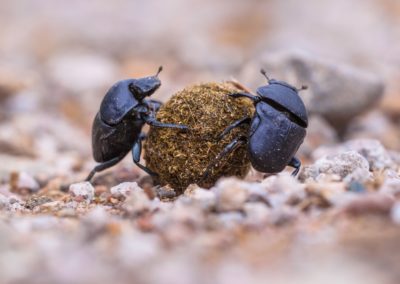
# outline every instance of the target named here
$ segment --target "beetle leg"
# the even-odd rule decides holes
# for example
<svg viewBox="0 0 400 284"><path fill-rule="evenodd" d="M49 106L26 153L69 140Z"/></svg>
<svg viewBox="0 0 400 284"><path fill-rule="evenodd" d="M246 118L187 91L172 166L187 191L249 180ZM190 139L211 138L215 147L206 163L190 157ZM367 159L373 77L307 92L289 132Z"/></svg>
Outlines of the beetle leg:
<svg viewBox="0 0 400 284"><path fill-rule="evenodd" d="M260 97L252 95L248 93L242 92L237 92L239 93L235 93L229 94L230 97L235 98L240 98L244 97L250 99L255 103L259 102L261 99Z"/></svg>
<svg viewBox="0 0 400 284"><path fill-rule="evenodd" d="M301 162L298 158L294 157L293 157L289 163L288 166L290 166L296 169L292 172L292 176L295 177L297 175L299 171L301 166Z"/></svg>
<svg viewBox="0 0 400 284"><path fill-rule="evenodd" d="M249 117L245 117L243 118L238 120L234 122L230 125L224 129L224 131L217 137L218 141L223 139L227 134L235 128L241 126L243 124L250 124L251 120L251 118Z"/></svg>
<svg viewBox="0 0 400 284"><path fill-rule="evenodd" d="M153 117L151 117L145 116L144 119L146 123L154 127L167 128L174 128L184 130L189 130L188 126L169 123L163 123L159 121L158 121Z"/></svg>
<svg viewBox="0 0 400 284"><path fill-rule="evenodd" d="M85 180L86 181L90 181L97 172L100 172L115 165L119 162L124 158L126 154L123 155L115 158L114 158L108 161L102 163L94 167Z"/></svg>
<svg viewBox="0 0 400 284"><path fill-rule="evenodd" d="M203 175L200 181L204 180L208 177L209 173L214 166L222 159L226 156L233 152L235 150L242 145L247 143L247 138L243 136L241 136L236 138L223 149L207 167L203 174Z"/></svg>
<svg viewBox="0 0 400 284"><path fill-rule="evenodd" d="M136 165L144 171L151 176L156 177L158 177L158 174L152 171L145 166L141 164L140 163L140 159L142 147L142 143L141 143L144 138L141 133L141 136L137 139L133 145L132 149L132 153L133 161Z"/></svg>

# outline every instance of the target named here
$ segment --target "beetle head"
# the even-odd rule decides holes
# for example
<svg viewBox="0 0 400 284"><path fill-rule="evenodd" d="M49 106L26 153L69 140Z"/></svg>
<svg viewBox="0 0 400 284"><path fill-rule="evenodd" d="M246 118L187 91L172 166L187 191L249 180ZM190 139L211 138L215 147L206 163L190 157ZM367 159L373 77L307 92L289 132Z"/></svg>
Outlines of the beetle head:
<svg viewBox="0 0 400 284"><path fill-rule="evenodd" d="M162 66L160 66L156 75L137 79L132 79L130 84L129 85L129 90L138 101L142 101L145 97L151 96L160 86L161 82L158 77L159 74L162 70Z"/></svg>
<svg viewBox="0 0 400 284"><path fill-rule="evenodd" d="M308 118L306 109L304 103L300 97L298 92L307 88L306 86L303 86L299 89L283 81L279 81L274 79L271 79L267 76L265 71L261 68L261 73L266 77L268 81L268 85L262 86L257 89L257 93L261 98L262 100L281 111L287 112L292 119L294 121L299 125L305 128L308 126Z"/></svg>

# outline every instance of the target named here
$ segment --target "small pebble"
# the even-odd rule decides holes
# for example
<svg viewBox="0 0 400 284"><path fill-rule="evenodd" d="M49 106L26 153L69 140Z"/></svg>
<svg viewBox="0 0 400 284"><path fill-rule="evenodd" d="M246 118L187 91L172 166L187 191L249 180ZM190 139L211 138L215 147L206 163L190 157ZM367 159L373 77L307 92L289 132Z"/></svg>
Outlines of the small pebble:
<svg viewBox="0 0 400 284"><path fill-rule="evenodd" d="M144 211L150 210L152 205L151 201L145 191L135 183L132 184L135 184L133 189L132 185L126 185L132 189L132 190L128 196L125 200L122 205L122 207L127 213L132 215L140 213Z"/></svg>
<svg viewBox="0 0 400 284"><path fill-rule="evenodd" d="M368 161L369 165L371 171L381 170L394 167L394 164L389 154L384 147L380 141L372 139L359 139L355 140L351 140L345 143L343 147L357 151L361 155Z"/></svg>
<svg viewBox="0 0 400 284"><path fill-rule="evenodd" d="M37 181L31 176L28 173L24 172L12 172L10 176L10 181L11 191L15 192L20 193L25 190L29 192L34 192L38 191L40 187Z"/></svg>
<svg viewBox="0 0 400 284"><path fill-rule="evenodd" d="M126 198L127 197L131 194L132 191L139 190L141 189L136 182L124 182L112 187L111 187L110 191L113 197L119 198L124 197Z"/></svg>
<svg viewBox="0 0 400 284"><path fill-rule="evenodd" d="M196 185L191 185L185 190L184 195L190 198L196 202L199 203L202 208L206 210L210 210L214 208L216 205L217 200L216 199L216 195L213 191L204 189L199 187Z"/></svg>
<svg viewBox="0 0 400 284"><path fill-rule="evenodd" d="M226 211L241 210L244 204L249 196L249 191L244 188L244 182L235 178L227 178L219 181L215 187L211 189L216 195L217 199L217 210L222 211Z"/></svg>
<svg viewBox="0 0 400 284"><path fill-rule="evenodd" d="M266 192L267 193L268 203L272 208L277 208L281 207L286 204L291 204L293 205L298 203L306 197L305 186L297 181L294 177L287 173L282 173L277 175L271 176L263 180L261 184Z"/></svg>
<svg viewBox="0 0 400 284"><path fill-rule="evenodd" d="M73 197L75 201L79 202L83 202L90 203L94 198L94 188L91 184L90 182L81 182L79 183L71 184L69 188L69 192L72 197Z"/></svg>
<svg viewBox="0 0 400 284"><path fill-rule="evenodd" d="M369 171L369 164L367 160L361 155L355 151L348 151L340 153L326 156L319 159L312 165L305 168L300 174L300 180L305 180L311 178L318 180L320 175L323 174L335 175L339 176L341 180L352 181L364 182L370 179L371 175Z"/></svg>

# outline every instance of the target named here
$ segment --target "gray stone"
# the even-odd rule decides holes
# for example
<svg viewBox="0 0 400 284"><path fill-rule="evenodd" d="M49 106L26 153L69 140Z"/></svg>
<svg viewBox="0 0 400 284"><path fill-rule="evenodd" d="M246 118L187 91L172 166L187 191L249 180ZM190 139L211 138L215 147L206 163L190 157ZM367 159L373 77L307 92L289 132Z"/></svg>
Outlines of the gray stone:
<svg viewBox="0 0 400 284"><path fill-rule="evenodd" d="M371 176L369 169L369 165L367 160L361 155L355 151L348 151L326 156L319 159L312 165L304 168L300 175L299 179L304 180L311 178L319 181L321 175L325 175L325 174L338 176L341 180L352 181L364 182L368 180Z"/></svg>
<svg viewBox="0 0 400 284"><path fill-rule="evenodd" d="M327 147L323 146L314 151L312 155L314 159L318 159L324 156L330 155L334 155L335 153L349 151L355 151L365 158L368 162L370 171L377 171L387 169L395 169L396 165L392 158L392 156L383 146L380 141L373 139L355 139L346 142L337 146L331 147Z"/></svg>
<svg viewBox="0 0 400 284"><path fill-rule="evenodd" d="M361 154L368 162L371 170L373 171L378 170L382 170L387 168L391 168L395 166L389 154L383 146L380 141L372 139L358 139L356 140L351 140L344 144L344 147L348 149L354 150Z"/></svg>
<svg viewBox="0 0 400 284"><path fill-rule="evenodd" d="M255 66L261 66L266 69L272 78L286 81L295 86L307 85L309 89L300 93L304 99L308 110L311 114L317 114L321 115L325 118L334 126L338 129L344 129L354 117L375 106L378 100L382 97L384 88L382 82L377 75L352 67L343 64L335 63L314 56L303 51L289 51L274 53L269 53L265 54L255 62L251 62L244 70L240 79L247 83L252 82L253 87L262 83L258 70ZM260 78L255 82L255 78Z"/></svg>

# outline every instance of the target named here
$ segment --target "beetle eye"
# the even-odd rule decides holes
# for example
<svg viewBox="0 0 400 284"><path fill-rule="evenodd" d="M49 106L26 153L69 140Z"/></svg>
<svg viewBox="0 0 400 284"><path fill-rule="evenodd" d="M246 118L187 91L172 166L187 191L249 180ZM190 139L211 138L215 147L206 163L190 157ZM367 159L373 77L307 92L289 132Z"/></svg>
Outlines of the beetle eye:
<svg viewBox="0 0 400 284"><path fill-rule="evenodd" d="M143 100L145 98L145 94L143 94L143 93L140 89L135 86L135 84L131 83L128 88L129 88L129 90L132 94L137 100Z"/></svg>

